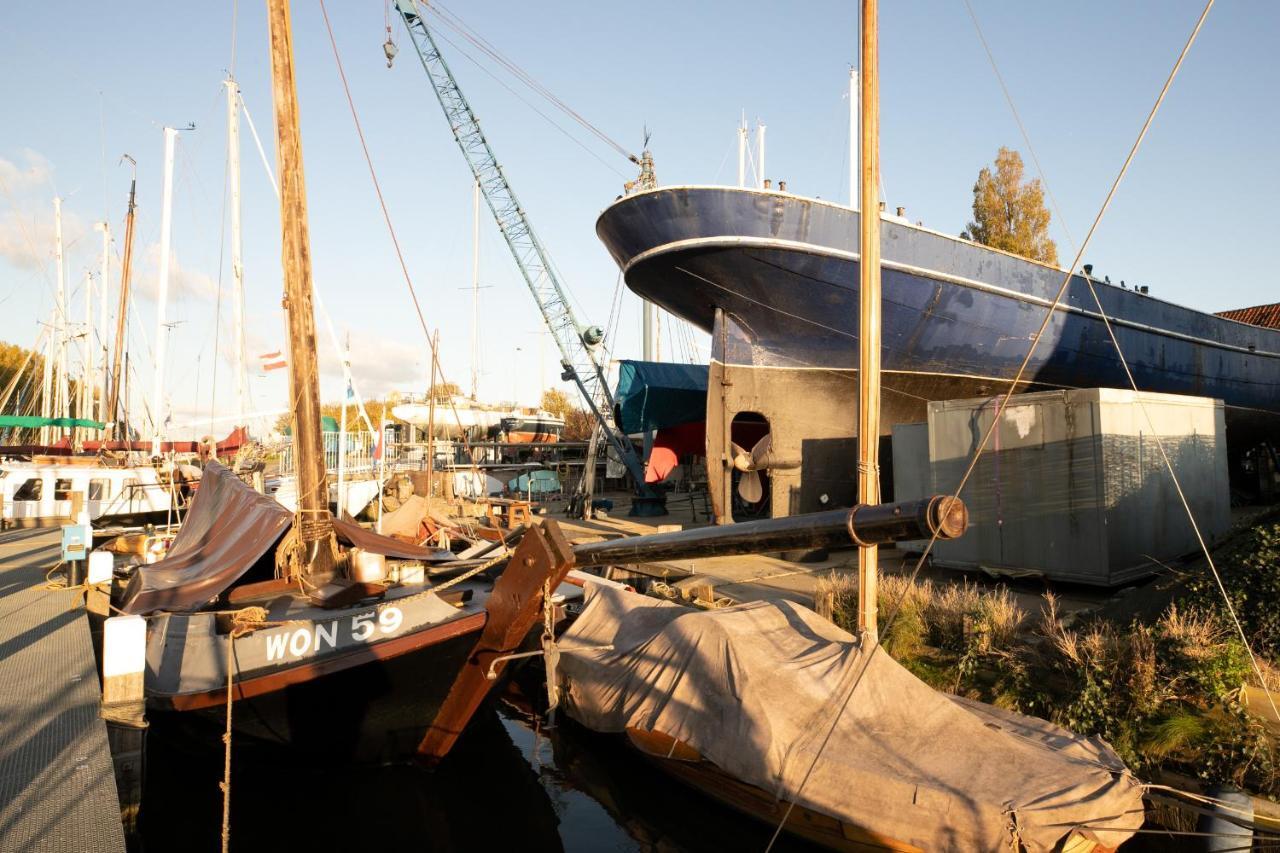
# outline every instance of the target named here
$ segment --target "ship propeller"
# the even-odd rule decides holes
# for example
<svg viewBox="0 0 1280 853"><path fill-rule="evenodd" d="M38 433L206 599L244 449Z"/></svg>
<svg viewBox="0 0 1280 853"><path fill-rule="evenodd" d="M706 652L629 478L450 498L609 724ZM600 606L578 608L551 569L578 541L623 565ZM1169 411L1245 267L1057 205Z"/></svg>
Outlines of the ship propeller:
<svg viewBox="0 0 1280 853"><path fill-rule="evenodd" d="M798 461L783 459L774 455L772 451L771 433L767 433L755 444L749 452L734 442L733 447L733 467L742 473L738 484L739 496L748 503L758 503L763 497L763 484L760 472L764 470L800 467Z"/></svg>

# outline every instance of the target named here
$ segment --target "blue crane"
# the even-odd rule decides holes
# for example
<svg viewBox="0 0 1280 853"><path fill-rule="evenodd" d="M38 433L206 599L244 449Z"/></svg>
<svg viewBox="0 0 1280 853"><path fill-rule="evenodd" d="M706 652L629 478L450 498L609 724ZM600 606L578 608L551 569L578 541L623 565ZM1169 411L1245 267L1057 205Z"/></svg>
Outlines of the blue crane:
<svg viewBox="0 0 1280 853"><path fill-rule="evenodd" d="M605 333L597 326L580 325L546 251L508 181L474 113L436 44L418 0L396 0L396 9L404 23L455 138L556 344L561 356L562 380L574 382L599 427L592 439L583 480L589 490L594 471L595 436L603 436L635 480L638 500L633 503L633 514L664 514L661 496L645 483L644 465L631 440L616 427L613 418L615 402L600 355ZM642 179L652 175L652 161L647 152L642 160L631 156L643 169Z"/></svg>

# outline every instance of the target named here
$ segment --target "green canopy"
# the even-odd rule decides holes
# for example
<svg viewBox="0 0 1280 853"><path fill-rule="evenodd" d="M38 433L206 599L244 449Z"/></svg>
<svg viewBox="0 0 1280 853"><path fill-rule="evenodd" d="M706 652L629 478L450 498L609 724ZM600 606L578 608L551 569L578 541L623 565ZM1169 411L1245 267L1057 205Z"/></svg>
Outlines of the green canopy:
<svg viewBox="0 0 1280 853"><path fill-rule="evenodd" d="M66 428L77 428L101 430L106 429L106 424L94 420L78 418L47 418L36 416L10 416L0 415L0 428L30 428L35 429L48 426Z"/></svg>

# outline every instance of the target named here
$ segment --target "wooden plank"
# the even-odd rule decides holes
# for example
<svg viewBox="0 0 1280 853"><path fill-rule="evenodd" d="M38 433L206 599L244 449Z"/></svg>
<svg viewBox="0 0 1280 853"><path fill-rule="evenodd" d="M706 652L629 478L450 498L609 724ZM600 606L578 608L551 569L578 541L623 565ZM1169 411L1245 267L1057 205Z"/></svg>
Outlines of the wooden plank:
<svg viewBox="0 0 1280 853"><path fill-rule="evenodd" d="M486 605L487 622L480 638L418 748L418 760L428 765L435 765L447 754L494 684L486 676L496 659L515 650L541 618L544 585L555 590L573 566L572 550L555 521L549 520L530 529L521 541L495 586ZM500 674L505 665L499 661L493 668Z"/></svg>

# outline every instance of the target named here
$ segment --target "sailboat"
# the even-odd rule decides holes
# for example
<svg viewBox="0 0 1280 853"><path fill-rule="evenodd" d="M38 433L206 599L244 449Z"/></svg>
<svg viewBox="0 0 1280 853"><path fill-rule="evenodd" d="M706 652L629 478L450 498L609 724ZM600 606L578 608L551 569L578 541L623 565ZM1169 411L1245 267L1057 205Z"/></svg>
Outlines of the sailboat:
<svg viewBox="0 0 1280 853"><path fill-rule="evenodd" d="M340 760L377 761L418 751L438 757L444 754L490 685L482 678L457 688L480 642L499 655L521 644L543 605L545 590L557 588L567 566L557 559L555 526L534 528L472 561L387 538L331 515L328 505L321 430L309 244L288 0L269 0L268 10L279 166L283 261L288 321L290 386L297 479L296 513L257 492L216 461L208 463L188 515L164 560L137 569L116 597L115 606L133 626L145 644L144 692L146 712L234 721L234 732ZM426 734L437 729L447 733L430 749L422 748ZM509 549L515 545L514 571L505 571ZM443 724L436 720L441 707L453 710Z"/></svg>
<svg viewBox="0 0 1280 853"><path fill-rule="evenodd" d="M768 823L775 833L789 831L833 850L1088 851L1113 849L1130 837L1144 822L1143 787L1108 745L1039 720L939 693L894 661L877 642L877 540L857 535L857 522L880 506L877 468L880 427L880 216L870 215L860 222L857 506L848 512L849 537L858 545L858 634L854 636L793 601L758 601L719 610L702 611L589 582L585 608L564 636L550 694L562 698L566 713L592 730L621 734L665 772L716 799ZM877 0L862 0L862 209L875 211L878 185L878 67ZM958 498L934 498L944 520L956 509ZM752 525L776 525L793 519L772 519Z"/></svg>

